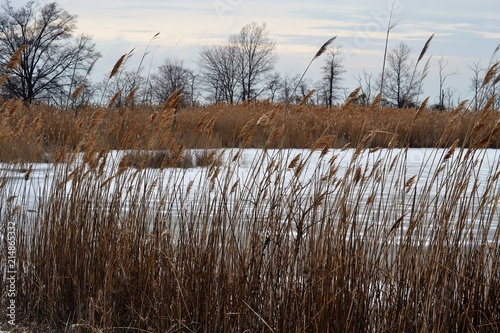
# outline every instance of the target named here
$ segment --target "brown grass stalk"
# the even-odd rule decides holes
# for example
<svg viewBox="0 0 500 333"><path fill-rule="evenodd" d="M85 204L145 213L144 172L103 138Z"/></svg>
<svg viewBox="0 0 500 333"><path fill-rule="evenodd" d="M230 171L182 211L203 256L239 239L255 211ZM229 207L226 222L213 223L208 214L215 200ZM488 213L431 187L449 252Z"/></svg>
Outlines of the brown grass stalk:
<svg viewBox="0 0 500 333"><path fill-rule="evenodd" d="M25 44L17 48L15 52L12 55L6 67L9 69L15 69L20 66L22 59L22 55L24 51L28 46L29 45Z"/></svg>

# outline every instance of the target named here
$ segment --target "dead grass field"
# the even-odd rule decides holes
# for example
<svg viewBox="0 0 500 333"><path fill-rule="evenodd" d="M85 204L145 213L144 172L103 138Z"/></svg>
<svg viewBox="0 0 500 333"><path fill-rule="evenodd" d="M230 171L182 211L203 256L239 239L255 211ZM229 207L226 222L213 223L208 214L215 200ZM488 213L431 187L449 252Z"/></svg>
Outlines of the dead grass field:
<svg viewBox="0 0 500 333"><path fill-rule="evenodd" d="M176 110L169 102L162 108L143 107L118 109L86 108L74 113L43 106L27 106L9 100L0 107L0 159L5 167L0 173L1 217L3 241L0 265L1 285L6 286L7 222L16 222L17 278L16 290L17 322L22 326L37 325L54 331L77 332L429 332L497 331L500 324L500 277L498 249L499 166L495 167L480 190L470 166L483 163L483 148L499 148L500 113L487 109L474 113L460 109L443 112L423 108L402 110L348 105L337 108L274 105L263 102ZM285 148L305 148L325 156L331 148L352 147L354 152L344 175L339 175L334 156L306 182L299 177L310 159L307 154L288 159ZM259 156L251 163L252 177L235 182L233 164L238 162L238 154L224 167L214 148L279 148L265 166ZM405 149L409 147L447 148L445 156L431 155L438 167L426 179L423 189L413 185L425 175L407 176L405 170ZM207 181L183 187L177 184L183 173L173 173L166 180L147 168L193 167L184 159L190 148L200 148L207 152L197 158L207 176ZM54 164L54 180L43 187L35 209L28 208L31 167L38 162ZM105 172L111 150L133 151L116 164L111 173ZM366 165L360 157L366 151L377 154L379 147L388 147L388 155L376 155L374 165ZM8 186L13 170L27 181L15 188ZM6 322L6 295L2 295L0 321ZM437 187L438 197L429 189ZM493 242L484 240L493 234Z"/></svg>
<svg viewBox="0 0 500 333"><path fill-rule="evenodd" d="M57 161L71 151L140 149L153 150L163 149L174 150L189 148L226 148L230 147L275 148L308 148L320 138L329 141L330 147L356 146L371 133L368 145L372 147L450 147L457 139L460 147L477 146L496 148L500 147L498 132L499 111L488 110L473 114L460 108L445 112L426 109L396 109L347 105L336 108L309 106L293 106L275 105L264 102L249 103L242 105L217 105L177 110L167 104L162 108L142 107L117 109L85 108L76 113L57 109L42 105L26 107L19 101L5 101L1 107L0 140L0 161L15 162Z"/></svg>

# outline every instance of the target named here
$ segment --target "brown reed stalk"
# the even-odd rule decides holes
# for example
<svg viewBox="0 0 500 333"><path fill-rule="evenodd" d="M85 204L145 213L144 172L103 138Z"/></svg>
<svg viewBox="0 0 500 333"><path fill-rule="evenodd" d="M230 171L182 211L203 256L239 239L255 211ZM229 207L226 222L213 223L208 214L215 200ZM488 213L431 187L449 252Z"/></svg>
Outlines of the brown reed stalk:
<svg viewBox="0 0 500 333"><path fill-rule="evenodd" d="M391 30L396 26L398 22L392 23L392 17L396 1L394 0L392 4L388 22L388 24L386 32L385 44L383 60L380 85L380 91L379 93L383 98L384 94L383 95L384 86L385 70L387 54L388 49L389 35Z"/></svg>
<svg viewBox="0 0 500 333"><path fill-rule="evenodd" d="M15 52L12 55L8 63L7 64L7 69L16 69L21 65L22 59L22 55L24 51L28 46L29 45L25 44L17 48Z"/></svg>
<svg viewBox="0 0 500 333"><path fill-rule="evenodd" d="M99 105L102 105L103 100L110 80L119 73L120 69L123 67L128 56L130 56L132 51L131 50L128 54L124 54L117 60L110 73L106 81L100 101Z"/></svg>
<svg viewBox="0 0 500 333"><path fill-rule="evenodd" d="M311 90L303 97L303 98L299 104L299 107L305 105L311 97L316 91L315 89Z"/></svg>
<svg viewBox="0 0 500 333"><path fill-rule="evenodd" d="M118 90L112 97L109 102L107 106L107 108L111 108L115 105L116 101L120 98L122 91L120 90Z"/></svg>
<svg viewBox="0 0 500 333"><path fill-rule="evenodd" d="M328 40L320 47L311 60L305 70L302 74L294 88L290 96L290 100L291 99L295 96L296 91L303 79L309 68L313 62L315 60L321 56L327 49L330 45L337 37L336 35ZM288 100L287 103L289 102Z"/></svg>
<svg viewBox="0 0 500 333"><path fill-rule="evenodd" d="M497 77L499 66L500 68L500 62L494 62L489 68L482 82L481 86L484 87L486 86Z"/></svg>
<svg viewBox="0 0 500 333"><path fill-rule="evenodd" d="M182 98L183 96L180 87L173 92L171 93L163 105L163 109L166 110L175 108Z"/></svg>
<svg viewBox="0 0 500 333"><path fill-rule="evenodd" d="M424 57L429 47L431 42L434 37L434 32L427 40L423 47L415 64L408 88L405 95L405 104L408 102L410 90L412 89L415 76L418 65L423 57ZM422 76L422 77L419 83L419 88L426 74L426 70L428 69L428 61L425 67L424 65L424 68ZM419 90L420 92L420 87Z"/></svg>
<svg viewBox="0 0 500 333"><path fill-rule="evenodd" d="M4 86L3 85L7 80L9 78L9 74L3 74L0 78L0 86Z"/></svg>
<svg viewBox="0 0 500 333"><path fill-rule="evenodd" d="M354 102L359 95L360 91L361 91L361 87L358 87L352 91L348 96L345 102L342 107L343 110L347 109L354 104Z"/></svg>
<svg viewBox="0 0 500 333"><path fill-rule="evenodd" d="M139 88L140 87L134 87L127 95L125 99L124 104L126 106L130 106L134 104L136 94Z"/></svg>
<svg viewBox="0 0 500 333"><path fill-rule="evenodd" d="M142 65L146 57L149 53L149 51L148 51L152 41L153 41L159 37L160 33L161 32L157 32L149 41L143 54L139 63L134 80L133 85L135 85L140 73L141 68L142 70Z"/></svg>
<svg viewBox="0 0 500 333"><path fill-rule="evenodd" d="M71 95L71 99L75 100L76 99L81 95L87 84L83 83L79 85Z"/></svg>
<svg viewBox="0 0 500 333"><path fill-rule="evenodd" d="M252 118L243 126L238 136L238 141L240 142L240 146L243 147L249 142L254 135L256 130L255 122L253 118Z"/></svg>
<svg viewBox="0 0 500 333"><path fill-rule="evenodd" d="M110 79L118 74L124 63L127 56L127 54L123 54L116 62L111 71L108 77L108 79Z"/></svg>

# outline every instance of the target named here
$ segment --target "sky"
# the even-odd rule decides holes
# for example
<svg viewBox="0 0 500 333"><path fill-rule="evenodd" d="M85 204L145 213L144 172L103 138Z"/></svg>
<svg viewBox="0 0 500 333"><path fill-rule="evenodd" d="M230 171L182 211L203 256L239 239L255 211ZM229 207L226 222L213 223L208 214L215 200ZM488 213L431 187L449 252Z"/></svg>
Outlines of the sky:
<svg viewBox="0 0 500 333"><path fill-rule="evenodd" d="M450 74L444 84L455 91L455 100L470 98L470 79L473 73L470 67L477 63L482 67L487 67L495 48L500 44L500 0L459 1L455 0L412 0L302 1L199 0L185 1L157 0L89 0L83 1L59 0L60 7L77 16L77 33L90 35L103 56L96 64L94 76L101 79L108 74L116 61L121 55L135 48L134 54L128 66L132 69L136 69L146 49L150 51L144 61L144 67L155 69L167 58L183 60L185 66L195 70L200 48L205 45L224 44L230 35L238 33L243 26L253 22L260 24L266 23L270 38L276 42L276 52L278 59L276 70L284 74L302 74L311 59L322 44L331 37L336 36L335 45L342 48L342 62L345 70L343 86L350 91L357 87L356 77L366 72L377 78L382 68L386 32L392 7L392 21L396 24L390 33L389 50L403 41L411 47L416 59L428 38L434 33L434 38L424 60L431 56L429 73L424 84L424 95L429 96L431 103L436 103L439 92L438 60L442 57L447 64L442 74ZM313 82L320 78L323 59L318 58L313 64L307 75ZM12 5L18 7L25 4L25 0L11 0ZM41 4L52 2L48 0L39 0ZM159 31L158 39L150 40Z"/></svg>

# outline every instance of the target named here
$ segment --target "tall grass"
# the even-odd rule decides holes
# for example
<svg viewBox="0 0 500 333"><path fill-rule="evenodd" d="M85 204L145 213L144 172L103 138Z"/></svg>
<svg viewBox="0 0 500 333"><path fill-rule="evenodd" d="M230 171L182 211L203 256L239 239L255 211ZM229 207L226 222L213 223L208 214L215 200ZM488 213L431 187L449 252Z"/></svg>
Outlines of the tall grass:
<svg viewBox="0 0 500 333"><path fill-rule="evenodd" d="M474 114L463 110L463 105L447 113L428 110L425 101L418 109L398 110L378 107L377 100L369 107L355 106L356 90L343 106L334 109L301 105L278 105L262 102L176 110L177 93L161 107L83 108L76 115L46 106L28 107L17 101L6 101L1 106L0 139L0 226L2 291L7 289L8 224L15 222L16 322L19 327L68 332L250 332L361 332L498 331L500 312L499 230L500 168L498 154L484 148L499 148L500 116L487 101L483 110ZM8 295L1 293L0 323L7 322ZM416 162L409 147L429 147ZM419 169L409 168L410 163L419 163Z"/></svg>
<svg viewBox="0 0 500 333"><path fill-rule="evenodd" d="M372 132L376 114L378 114L377 129L373 136L371 146L388 146L389 142L398 147L448 147L457 139L465 146L469 146L470 140L467 135L477 123L479 114L464 111L462 105L448 112L435 111L426 108L401 110L388 108L362 107L350 104L344 107L330 108L315 106L288 106L259 102L242 105L215 105L202 108L188 108L176 111L172 108L145 107L141 108L106 109L89 107L80 109L78 115L46 106L28 107L17 101L8 100L0 106L0 161L30 163L35 162L54 161L82 145L92 145L103 150L148 149L205 148L209 149L237 147L258 148L307 148L321 136L331 136L331 147L340 148L349 143L353 147L359 144L363 137ZM494 131L499 114L496 110L484 110L478 130ZM499 133L492 133L488 147L495 148L500 147ZM275 137L282 128L275 128L276 124L283 120L287 111L286 130Z"/></svg>
<svg viewBox="0 0 500 333"><path fill-rule="evenodd" d="M486 160L486 147L494 145L500 128L498 113L487 109L476 117L458 110L444 115L425 109L407 111L380 109L379 130L371 130L376 109L359 109L349 104L340 110L305 107L289 110L286 147L275 146L280 134L276 133L284 107L259 103L240 106L219 106L175 112L171 106L155 110L84 109L77 118L63 117L50 107L36 113L50 118L37 125L28 119L33 109L4 103L3 131L12 131L11 120L20 117L15 130L2 138L2 156L13 159L14 164L4 164L0 186L2 235L2 285L6 285L6 222L16 222L17 276L17 317L20 325L34 324L66 332L251 331L288 332L360 331L393 332L424 331L496 331L500 322L499 302L500 286L498 243L499 163ZM194 168L173 163L192 151L185 147L200 148L212 153L205 166ZM408 174L409 145L447 148L426 150L419 174ZM55 163L35 165L26 146L43 152ZM130 152L170 152L152 160ZM490 162L486 177L478 167ZM265 148L249 156L249 147ZM2 310L6 308L6 295L2 295ZM399 116L396 129L390 118ZM6 322L5 311L1 310L0 321ZM351 144L351 149L331 148ZM242 148L217 149L233 145ZM285 147L304 148L299 152ZM35 147L22 140L38 143ZM18 143L18 149L7 148Z"/></svg>

